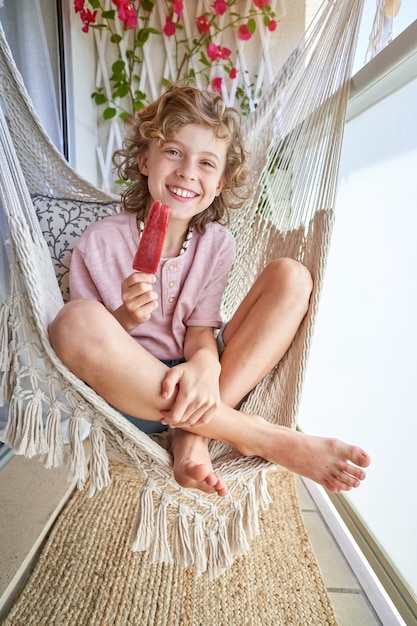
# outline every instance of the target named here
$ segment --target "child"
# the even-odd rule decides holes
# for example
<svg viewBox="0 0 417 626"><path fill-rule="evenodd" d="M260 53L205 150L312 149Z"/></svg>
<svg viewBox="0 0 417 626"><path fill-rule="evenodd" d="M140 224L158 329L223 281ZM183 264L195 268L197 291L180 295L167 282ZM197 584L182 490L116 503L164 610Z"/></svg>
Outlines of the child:
<svg viewBox="0 0 417 626"><path fill-rule="evenodd" d="M246 159L238 112L225 106L222 96L187 86L174 86L132 120L132 131L122 150L117 152L119 175L134 182L123 194L123 212L91 225L79 240L72 257L70 280L71 300L60 312L49 328L52 345L63 362L107 401L140 425L150 421L171 427L175 478L180 485L224 496L228 490L224 480L213 471L208 450L210 437L230 444L247 456L257 455L310 478L334 492L356 488L365 477L364 468L371 462L364 450L333 439L311 437L235 409L241 400L284 356L307 310L313 282L307 269L296 261L283 258L268 264L216 341L214 332L221 327L220 304L235 251L233 236L220 222L226 222L228 210L240 207L245 198ZM152 201L159 200L172 208L160 266L155 276L132 271L132 262Z"/></svg>

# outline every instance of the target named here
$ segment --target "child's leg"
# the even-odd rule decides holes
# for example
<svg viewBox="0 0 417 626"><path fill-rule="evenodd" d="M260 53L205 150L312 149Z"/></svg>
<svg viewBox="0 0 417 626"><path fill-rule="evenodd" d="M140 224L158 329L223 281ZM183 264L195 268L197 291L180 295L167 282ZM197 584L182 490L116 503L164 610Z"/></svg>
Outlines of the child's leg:
<svg viewBox="0 0 417 626"><path fill-rule="evenodd" d="M86 382L98 393L119 410L131 416L154 421L161 421L160 410L167 407L161 398L161 382L164 377L168 367L151 355L126 333L115 319L101 304L91 301L75 301L64 307L49 328L52 345L61 359L73 373ZM193 433L179 430L173 432L171 449L174 459L174 476L181 486L198 488L206 492L224 495L227 491L224 481L213 472L208 450L208 440ZM130 390L132 385L139 393L131 395ZM139 387L136 381L139 375L143 384Z"/></svg>
<svg viewBox="0 0 417 626"><path fill-rule="evenodd" d="M170 409L175 399L166 400L161 397L161 385L168 368L144 350L99 303L91 301L76 301L64 306L50 327L51 342L61 360L78 376L84 380L111 404L130 415L157 421L161 421L161 411ZM193 427L183 427L188 431L206 438L217 439L231 445L246 456L259 456L310 478L334 491L347 490L358 486L366 475L362 468L370 464L369 456L361 449L336 440L315 438L267 422L258 416L247 415L235 410L223 402L218 411L214 412L209 424Z"/></svg>
<svg viewBox="0 0 417 626"><path fill-rule="evenodd" d="M220 387L222 400L231 406L235 406L279 361L287 350L307 310L312 287L312 281L308 270L299 263L290 259L281 259L269 264L261 274L225 329L223 337L226 346L221 358L221 368ZM221 495L225 494L224 482L213 473L207 446L209 441L178 430L174 432L174 441L178 438L182 443L172 448L174 459L174 472L179 483L189 487L197 486L204 491L213 491L213 487ZM205 483L206 476L210 482L218 481L214 485Z"/></svg>
<svg viewBox="0 0 417 626"><path fill-rule="evenodd" d="M312 280L309 272L303 265L291 259L283 258L272 262L264 269L224 330L223 338L226 346L221 358L221 367L220 388L223 401L234 407L281 359L288 349L308 308L312 287Z"/></svg>

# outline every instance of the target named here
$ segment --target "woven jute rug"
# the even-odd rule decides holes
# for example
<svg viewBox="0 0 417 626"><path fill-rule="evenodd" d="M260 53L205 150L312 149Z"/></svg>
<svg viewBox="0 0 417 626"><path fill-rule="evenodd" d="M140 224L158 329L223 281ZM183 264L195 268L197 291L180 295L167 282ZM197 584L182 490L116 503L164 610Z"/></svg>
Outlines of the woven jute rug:
<svg viewBox="0 0 417 626"><path fill-rule="evenodd" d="M231 569L214 581L210 581L203 575L197 578L192 568L181 568L174 565L152 564L148 553L132 553L131 533L138 500L139 484L137 471L121 463L111 462L112 484L91 499L87 499L87 491L76 492L58 519L24 588L4 622L5 626L279 626L306 626L337 625L336 619L302 520L293 475L286 471L272 471L268 473L268 484L272 502L267 511L260 511L260 535L254 539L249 554L237 559Z"/></svg>

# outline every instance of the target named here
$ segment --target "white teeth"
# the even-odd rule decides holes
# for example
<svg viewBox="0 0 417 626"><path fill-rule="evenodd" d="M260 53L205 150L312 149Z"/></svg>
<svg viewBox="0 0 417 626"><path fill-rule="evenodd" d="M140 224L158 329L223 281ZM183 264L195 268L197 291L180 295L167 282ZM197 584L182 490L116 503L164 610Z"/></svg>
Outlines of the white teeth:
<svg viewBox="0 0 417 626"><path fill-rule="evenodd" d="M181 197L186 198L191 198L195 197L196 193L195 195L194 193L180 188L170 187L170 191L175 194Z"/></svg>

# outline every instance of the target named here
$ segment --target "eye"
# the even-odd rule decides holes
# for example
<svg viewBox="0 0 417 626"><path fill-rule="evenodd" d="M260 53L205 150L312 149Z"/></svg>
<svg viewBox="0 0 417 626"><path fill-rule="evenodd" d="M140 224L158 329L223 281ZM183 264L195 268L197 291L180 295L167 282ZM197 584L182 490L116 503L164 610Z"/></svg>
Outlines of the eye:
<svg viewBox="0 0 417 626"><path fill-rule="evenodd" d="M210 161L203 161L202 164L205 167L212 168L214 169L216 167L214 163Z"/></svg>
<svg viewBox="0 0 417 626"><path fill-rule="evenodd" d="M180 151L179 153L178 149L171 147L169 147L165 149L165 151L166 153L174 156L180 156Z"/></svg>

